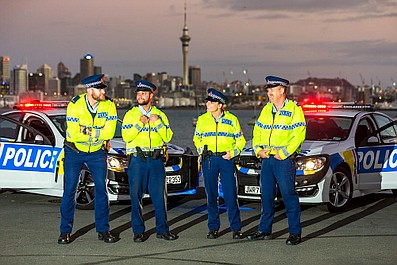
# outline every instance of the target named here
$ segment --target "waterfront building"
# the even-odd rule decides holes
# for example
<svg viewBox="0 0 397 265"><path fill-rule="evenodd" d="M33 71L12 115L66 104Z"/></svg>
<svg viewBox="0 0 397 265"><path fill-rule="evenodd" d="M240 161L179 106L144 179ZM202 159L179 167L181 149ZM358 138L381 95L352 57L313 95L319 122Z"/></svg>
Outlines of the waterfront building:
<svg viewBox="0 0 397 265"><path fill-rule="evenodd" d="M194 66L190 66L189 69L189 84L191 84L195 90L201 88L201 71L200 66L196 65Z"/></svg>

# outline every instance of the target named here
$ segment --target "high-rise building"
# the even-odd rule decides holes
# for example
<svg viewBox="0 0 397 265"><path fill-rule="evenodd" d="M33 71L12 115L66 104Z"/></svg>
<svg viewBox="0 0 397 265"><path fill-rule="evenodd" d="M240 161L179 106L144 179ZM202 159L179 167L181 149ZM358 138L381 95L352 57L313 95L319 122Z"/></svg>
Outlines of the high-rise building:
<svg viewBox="0 0 397 265"><path fill-rule="evenodd" d="M2 95L9 94L10 92L10 83L11 79L10 66L10 58L8 57L0 57L0 94Z"/></svg>
<svg viewBox="0 0 397 265"><path fill-rule="evenodd" d="M94 74L101 74L102 72L102 67L100 66L94 66Z"/></svg>
<svg viewBox="0 0 397 265"><path fill-rule="evenodd" d="M196 89L200 88L201 86L201 71L200 66L196 65L194 66L190 66L189 69L189 84L190 84Z"/></svg>
<svg viewBox="0 0 397 265"><path fill-rule="evenodd" d="M91 54L87 54L81 59L80 60L80 77L82 81L85 78L94 74L94 58Z"/></svg>
<svg viewBox="0 0 397 265"><path fill-rule="evenodd" d="M18 65L13 69L12 74L12 88L13 92L12 94L18 95L22 93L27 92L28 88L28 68L26 64L22 65Z"/></svg>
<svg viewBox="0 0 397 265"><path fill-rule="evenodd" d="M185 1L184 12L184 21L183 34L180 38L180 39L182 43L183 63L183 84L184 86L188 86L189 85L188 74L188 52L189 42L191 39L188 32L187 21L186 7L186 3Z"/></svg>
<svg viewBox="0 0 397 265"><path fill-rule="evenodd" d="M44 64L37 69L37 73L42 74L44 75L45 83L43 92L48 92L49 86L49 79L50 79L54 77L53 69L49 66L50 65Z"/></svg>
<svg viewBox="0 0 397 265"><path fill-rule="evenodd" d="M68 68L68 67L65 66L63 62L59 62L57 66L57 75L60 82L60 94L64 96L65 96L69 94L70 86L71 88L73 84L72 83L71 73Z"/></svg>
<svg viewBox="0 0 397 265"><path fill-rule="evenodd" d="M68 68L68 67L65 66L63 62L59 62L57 66L57 77L60 79L67 77L71 78L71 73Z"/></svg>
<svg viewBox="0 0 397 265"><path fill-rule="evenodd" d="M44 74L40 72L38 73L29 73L28 78L28 90L31 91L37 92L39 91L44 92L45 90L45 79L46 81L45 74Z"/></svg>
<svg viewBox="0 0 397 265"><path fill-rule="evenodd" d="M10 58L8 57L0 57L0 82L5 82L9 83L10 81Z"/></svg>

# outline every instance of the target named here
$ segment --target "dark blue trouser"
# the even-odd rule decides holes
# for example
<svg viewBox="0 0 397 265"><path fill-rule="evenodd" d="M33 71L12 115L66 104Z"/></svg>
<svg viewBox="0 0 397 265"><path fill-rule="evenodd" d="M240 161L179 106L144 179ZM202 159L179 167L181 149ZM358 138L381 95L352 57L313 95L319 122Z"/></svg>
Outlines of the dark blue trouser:
<svg viewBox="0 0 397 265"><path fill-rule="evenodd" d="M161 158L155 160L148 156L145 163L139 156L132 156L130 162L128 169L128 175L131 203L131 217L132 229L134 234L139 234L145 232L145 227L142 212L142 198L145 193L149 193L155 210L156 226L156 232L161 235L169 230L169 228L167 223L165 181L165 169Z"/></svg>
<svg viewBox="0 0 397 265"><path fill-rule="evenodd" d="M269 159L263 158L260 176L260 182L262 193L262 209L259 228L258 231L268 233L272 233L272 224L275 212L275 191L276 181L284 202L286 215L288 219L289 231L292 234L301 234L300 212L299 197L295 190L295 176L296 168L293 160L288 158L284 160L278 160L271 155Z"/></svg>
<svg viewBox="0 0 397 265"><path fill-rule="evenodd" d="M205 188L207 196L208 220L208 230L219 230L220 226L220 222L218 206L218 175L222 185L222 189L227 210L231 231L241 231L241 223L239 207L237 199L237 192L235 171L234 164L234 159L228 160L224 159L220 156L212 156L201 162L202 166Z"/></svg>
<svg viewBox="0 0 397 265"><path fill-rule="evenodd" d="M95 214L96 232L105 232L109 231L109 204L106 184L107 170L107 156L105 151L101 150L92 153L80 152L78 153L65 146L64 151L65 155L64 162L64 188L62 200L60 208L61 216L60 231L70 233L72 230L74 218L74 214L76 205L76 191L79 180L79 176L84 164L86 164L92 175L95 185L94 189L95 199Z"/></svg>

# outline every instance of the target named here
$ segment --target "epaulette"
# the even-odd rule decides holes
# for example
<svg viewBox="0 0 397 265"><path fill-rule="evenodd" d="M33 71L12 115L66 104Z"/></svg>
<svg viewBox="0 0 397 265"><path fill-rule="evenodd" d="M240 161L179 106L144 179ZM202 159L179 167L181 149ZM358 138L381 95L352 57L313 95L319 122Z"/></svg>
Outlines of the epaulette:
<svg viewBox="0 0 397 265"><path fill-rule="evenodd" d="M105 96L105 99L110 101L113 102L113 99L107 96Z"/></svg>
<svg viewBox="0 0 397 265"><path fill-rule="evenodd" d="M74 97L71 99L72 104L73 103L75 103L79 100L80 96L81 95L78 95Z"/></svg>

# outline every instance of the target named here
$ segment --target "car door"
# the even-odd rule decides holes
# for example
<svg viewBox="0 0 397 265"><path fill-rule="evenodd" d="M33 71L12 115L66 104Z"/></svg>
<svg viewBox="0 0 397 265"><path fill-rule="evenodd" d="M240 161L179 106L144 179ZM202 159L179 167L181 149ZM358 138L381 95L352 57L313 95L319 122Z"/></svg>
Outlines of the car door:
<svg viewBox="0 0 397 265"><path fill-rule="evenodd" d="M396 189L397 185L397 179L396 175L397 171L397 128L394 121L382 115L373 114L371 118L367 117L359 122L357 127L356 138L358 161L359 190L364 190ZM368 126L366 134L364 132L364 125ZM357 141L359 134L362 139ZM365 134L364 136L360 134Z"/></svg>
<svg viewBox="0 0 397 265"><path fill-rule="evenodd" d="M0 118L0 188L26 189L49 188L54 187L57 167L56 163L63 148L54 147L48 137L41 132L12 118L1 115Z"/></svg>

